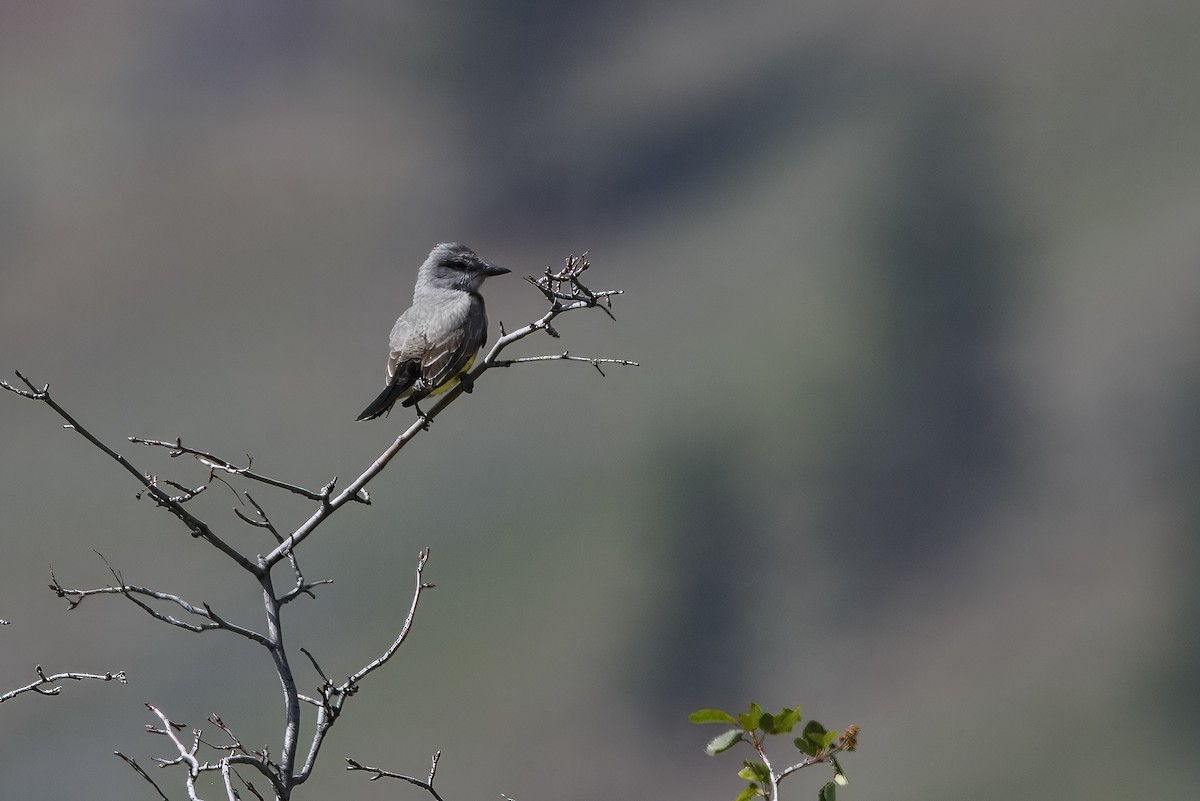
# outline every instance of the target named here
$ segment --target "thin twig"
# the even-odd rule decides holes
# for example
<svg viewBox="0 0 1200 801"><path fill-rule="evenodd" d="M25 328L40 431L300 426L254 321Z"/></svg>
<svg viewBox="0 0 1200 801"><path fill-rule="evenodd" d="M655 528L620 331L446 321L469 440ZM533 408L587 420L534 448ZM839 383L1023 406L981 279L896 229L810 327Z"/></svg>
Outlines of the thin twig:
<svg viewBox="0 0 1200 801"><path fill-rule="evenodd" d="M197 754L202 744L214 747L202 740L202 730L192 729L192 744L187 747L176 733L184 729L185 725L170 721L166 714L152 704L144 704L162 723L162 728L151 725L145 726L148 733L164 736L171 740L178 755L172 758L154 758L160 768L183 764L188 771L187 782L188 798L199 801L194 783L201 773L220 772L224 778L234 765L249 765L259 771L270 783L277 796L284 797L286 792L285 786L273 772L277 767L270 760L265 751L260 754L232 753L214 762L201 761ZM257 791L251 790L257 797L261 798ZM222 724L220 728L228 732Z"/></svg>
<svg viewBox="0 0 1200 801"><path fill-rule="evenodd" d="M221 750L236 753L248 754L250 753L243 745L239 739L224 722L220 716L214 713L208 717L209 722L216 726L229 737L231 742L227 745L219 745L203 741L203 744L215 750Z"/></svg>
<svg viewBox="0 0 1200 801"><path fill-rule="evenodd" d="M568 350L560 354L545 355L504 360L496 360L492 365L496 367L507 367L517 364L537 362L560 361L571 361L589 363L603 376L605 375L600 365L605 364L639 367L641 363L623 359L570 356Z"/></svg>
<svg viewBox="0 0 1200 801"><path fill-rule="evenodd" d="M400 632L395 640L383 654L351 675L339 688L343 692L350 690L369 674L389 661L406 639L411 629L422 592L437 585L423 582L422 573L431 551L427 548L419 553L418 565L416 571L416 586L408 613Z"/></svg>
<svg viewBox="0 0 1200 801"><path fill-rule="evenodd" d="M125 671L108 672L104 674L98 674L67 672L47 675L40 664L34 669L40 678L36 681L0 695L0 704L26 692L34 692L41 695L50 696L60 695L62 689L60 685L46 689L45 685L68 680L80 681L89 680L106 681L116 681L122 684L128 683Z"/></svg>
<svg viewBox="0 0 1200 801"><path fill-rule="evenodd" d="M119 751L112 752L120 758L153 787L163 801L171 801L153 779L146 772L137 762L136 760Z"/></svg>
<svg viewBox="0 0 1200 801"><path fill-rule="evenodd" d="M338 718L346 699L357 693L359 682L372 672L388 662L407 638L412 627L421 594L436 585L424 581L423 572L431 551L427 548L419 552L415 586L409 611L399 634L382 655L354 673L339 685L334 685L327 677L313 656L306 649L301 649L323 680L321 688L322 700L304 699L317 706L317 723L306 759L296 778L296 784L305 781L310 775L326 735Z"/></svg>
<svg viewBox="0 0 1200 801"><path fill-rule="evenodd" d="M307 595L313 598L317 597L312 591L315 587L334 583L334 579L322 579L310 581L304 579L298 575L296 585L290 590L278 599L281 605L286 604L294 600L301 595Z"/></svg>
<svg viewBox="0 0 1200 801"><path fill-rule="evenodd" d="M48 384L39 389L20 372L16 370L16 375L29 387L29 391L21 390L0 380L0 387L27 398L45 403L66 421L66 428L76 431L104 453L117 462L140 482L158 506L165 508L187 526L193 536L203 538L228 556L244 569L257 575L258 566L222 540L209 528L208 524L188 512L181 503L156 486L156 482L136 468L124 457L105 444L85 428L50 396Z"/></svg>
<svg viewBox="0 0 1200 801"><path fill-rule="evenodd" d="M188 770L187 785L189 799L197 800L195 784L195 779L199 776L201 765L195 754L199 744L199 737L198 732L191 749L186 748L176 734L176 728L164 713L154 706L148 703L144 705L163 722L163 729L156 729L148 728L151 732L161 734L168 737L176 747L178 754L177 758L169 760L157 760L162 767L174 764L186 764Z"/></svg>
<svg viewBox="0 0 1200 801"><path fill-rule="evenodd" d="M265 801L264 797L258 792L253 783L249 782L246 778L241 775L241 773L235 770L234 773L250 793L254 795L260 801Z"/></svg>
<svg viewBox="0 0 1200 801"><path fill-rule="evenodd" d="M216 614L208 604L196 605L175 594L124 583L119 572L109 566L118 585L83 590L63 587L51 569L51 582L49 586L58 596L67 600L70 609L76 608L85 598L95 595L121 595L157 620L194 633L201 633L213 630L226 630L269 647L270 643L262 634L228 621ZM179 619L156 610L136 596L142 596L174 604L189 614L210 621L203 623L194 623Z"/></svg>
<svg viewBox="0 0 1200 801"><path fill-rule="evenodd" d="M235 508L234 511L244 522L256 527L266 528L276 540L277 544L283 542L283 537L276 528L271 521L260 504L253 499L253 497L247 491L245 495L248 501L255 509L258 519L254 520L246 516L239 510Z"/></svg>
<svg viewBox="0 0 1200 801"><path fill-rule="evenodd" d="M286 554L296 580L292 589L287 593L279 598L280 605L285 604L304 594L315 599L314 587L333 583L333 579L325 579L313 581L305 581L293 549ZM255 509L257 519L251 518L235 507L233 511L238 517L251 526L268 529L279 545L284 539L272 522L261 505L246 491L246 499Z"/></svg>
<svg viewBox="0 0 1200 801"><path fill-rule="evenodd" d="M246 467L240 467L225 459L208 452L185 446L179 437L173 442L129 436L129 442L167 449L171 457L190 455L211 470L217 470L283 489L311 500L318 501L323 500L323 495L298 485L268 476L251 469L253 459L248 453Z"/></svg>
<svg viewBox="0 0 1200 801"><path fill-rule="evenodd" d="M363 765L351 758L346 758L348 771L367 771L375 774L369 781L375 781L384 777L402 780L426 790L437 801L444 801L434 788L430 781L424 781L415 777L397 773L371 766ZM439 751L437 756L441 756Z"/></svg>

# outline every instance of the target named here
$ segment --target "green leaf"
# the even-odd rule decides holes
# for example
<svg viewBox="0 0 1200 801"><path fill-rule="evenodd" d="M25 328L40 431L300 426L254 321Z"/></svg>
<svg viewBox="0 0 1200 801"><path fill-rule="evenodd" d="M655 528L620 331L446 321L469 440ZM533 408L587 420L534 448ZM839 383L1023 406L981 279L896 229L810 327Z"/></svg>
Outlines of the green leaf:
<svg viewBox="0 0 1200 801"><path fill-rule="evenodd" d="M774 730L770 733L777 734L782 734L789 733L793 728L801 720L799 707L792 709L785 708L774 716Z"/></svg>
<svg viewBox="0 0 1200 801"><path fill-rule="evenodd" d="M743 731L737 728L732 728L712 739L707 745L705 751L710 755L714 755L726 751L742 739L743 735Z"/></svg>
<svg viewBox="0 0 1200 801"><path fill-rule="evenodd" d="M690 714L688 717L689 722L696 724L715 723L722 723L736 726L737 722L733 716L726 712L718 709L700 709Z"/></svg>
<svg viewBox="0 0 1200 801"><path fill-rule="evenodd" d="M770 769L764 764L747 760L745 760L743 769L737 775L741 778L752 781L770 782Z"/></svg>
<svg viewBox="0 0 1200 801"><path fill-rule="evenodd" d="M815 756L818 750L816 746L804 737L796 737L793 742L796 748L807 756Z"/></svg>
<svg viewBox="0 0 1200 801"><path fill-rule="evenodd" d="M832 782L828 782L822 786L819 792L819 801L836 801L836 785Z"/></svg>
<svg viewBox="0 0 1200 801"><path fill-rule="evenodd" d="M762 715L761 709L757 703L751 702L749 706L749 713L743 713L738 715L738 721L741 725L744 731L749 732L754 730L759 727Z"/></svg>
<svg viewBox="0 0 1200 801"><path fill-rule="evenodd" d="M825 746L825 737L827 732L823 725L814 720L810 720L806 725L803 731L803 737L814 745L815 749L823 749Z"/></svg>
<svg viewBox="0 0 1200 801"><path fill-rule="evenodd" d="M838 736L839 731L835 729L826 732L822 739L822 747L827 748L835 742Z"/></svg>
<svg viewBox="0 0 1200 801"><path fill-rule="evenodd" d="M770 713L763 713L760 718L759 727L767 734L775 734L775 721L774 716Z"/></svg>
<svg viewBox="0 0 1200 801"><path fill-rule="evenodd" d="M735 801L749 801L755 797L765 795L759 786L752 782L735 797Z"/></svg>

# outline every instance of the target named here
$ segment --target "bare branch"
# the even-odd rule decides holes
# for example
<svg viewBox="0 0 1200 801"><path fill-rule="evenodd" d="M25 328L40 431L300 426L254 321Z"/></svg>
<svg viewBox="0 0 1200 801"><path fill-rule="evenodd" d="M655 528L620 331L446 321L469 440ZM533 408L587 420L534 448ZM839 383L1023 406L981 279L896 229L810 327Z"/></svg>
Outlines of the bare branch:
<svg viewBox="0 0 1200 801"><path fill-rule="evenodd" d="M306 581L303 576L294 550L289 550L286 554L296 580L295 584L291 590L279 598L279 604L286 604L303 594L315 598L315 593L311 590L318 586L334 583L332 579L325 579L314 581ZM257 519L251 518L235 507L234 512L238 517L251 526L268 529L279 545L284 539L267 515L263 508L250 494L245 492L246 499L255 509Z"/></svg>
<svg viewBox="0 0 1200 801"><path fill-rule="evenodd" d="M270 769L271 763L265 750L260 752L251 752L243 746L240 740L217 714L209 715L208 720L228 736L231 742L224 746L205 741L197 730L196 735L198 742L216 751L227 751L231 756L239 756L249 758L252 764L257 764L261 770ZM218 764L229 798L236 799L240 796L232 785L232 780L235 776L251 793L261 801L262 797L252 783L248 782L240 773L232 768L234 762L230 759L221 759ZM201 766L202 771L207 770L209 766Z"/></svg>
<svg viewBox="0 0 1200 801"><path fill-rule="evenodd" d="M247 491L245 495L248 501L255 509L258 519L252 519L246 516L239 510L235 508L234 511L240 519L252 526L266 528L276 540L277 544L283 542L283 537L270 520L261 505L256 502Z"/></svg>
<svg viewBox="0 0 1200 801"><path fill-rule="evenodd" d="M611 358L579 357L570 355L568 350L560 354L546 355L503 360L496 360L492 365L496 367L507 367L517 364L536 362L559 361L572 361L590 363L601 375L605 375L600 365L605 364L612 364L639 367L640 363L628 360Z"/></svg>
<svg viewBox="0 0 1200 801"><path fill-rule="evenodd" d="M136 760L126 755L119 751L112 752L120 758L153 787L163 801L171 801L156 783L137 762Z"/></svg>
<svg viewBox="0 0 1200 801"><path fill-rule="evenodd" d="M334 583L334 579L324 579L309 581L303 579L297 572L297 584L279 599L281 605L291 602L301 595L306 595L315 598L315 593L311 592L315 587Z"/></svg>
<svg viewBox="0 0 1200 801"><path fill-rule="evenodd" d="M231 801L239 801L239 795L233 785L230 765L227 760L221 760L221 770L223 782L225 786L228 800Z"/></svg>
<svg viewBox="0 0 1200 801"><path fill-rule="evenodd" d="M251 794L261 801L265 801L264 797L260 794L253 784L244 778L241 773L235 770L234 773L237 777Z"/></svg>
<svg viewBox="0 0 1200 801"><path fill-rule="evenodd" d="M313 668L321 678L325 684L331 684L331 682L315 658L310 651L303 647L302 646L299 650L308 658Z"/></svg>
<svg viewBox="0 0 1200 801"><path fill-rule="evenodd" d="M433 766L430 772L428 781L423 781L414 777L389 771L379 768L363 765L351 758L346 758L348 771L366 771L376 774L369 780L374 781L384 777L402 780L426 790L437 801L444 801L434 788L432 783L437 763L440 758L440 751L435 753L432 760Z"/></svg>
<svg viewBox="0 0 1200 801"><path fill-rule="evenodd" d="M195 488L190 488L171 480L151 477L151 481L156 481L161 484L165 484L175 489L179 490L184 494L177 496L172 496L171 500L181 503L186 503L207 489L209 485L208 483L203 484ZM140 499L140 492L137 497Z"/></svg>
<svg viewBox="0 0 1200 801"><path fill-rule="evenodd" d="M177 756L170 758L154 758L160 768L183 764L188 772L187 781L188 799L199 801L196 791L195 781L201 773L220 772L224 777L233 765L243 764L253 766L270 781L273 789L278 796L286 798L286 788L272 770L278 768L269 759L265 752L259 754L235 753L214 762L201 761L198 755L201 744L212 746L203 741L201 729L193 729L190 748L175 733L185 728L184 724L174 723L156 706L146 703L146 707L162 722L162 728L146 725L149 733L167 737L174 744ZM247 783L256 796L262 797ZM229 732L224 726L220 725L223 731Z"/></svg>
<svg viewBox="0 0 1200 801"><path fill-rule="evenodd" d="M242 744L240 740L231 730L218 715L214 713L207 718L212 724L216 726L229 737L231 742L227 745L218 745L206 742L204 744L215 750L226 750L232 753L236 752L246 754L250 753Z"/></svg>
<svg viewBox="0 0 1200 801"><path fill-rule="evenodd" d="M406 639L411 630L421 593L436 586L423 580L423 571L431 552L427 548L419 552L416 573L416 584L408 614L398 636L382 655L356 672L339 685L335 685L330 681L313 656L305 649L301 649L323 680L320 700L308 698L303 699L318 707L316 727L304 765L297 774L295 783L302 783L309 777L326 735L338 718L345 700L358 691L358 683L369 674L389 661Z"/></svg>
<svg viewBox="0 0 1200 801"><path fill-rule="evenodd" d="M197 729L193 744L190 749L185 746L175 733L177 728L159 709L148 703L145 706L163 722L163 729L157 729L147 728L153 733L161 734L168 737L176 747L178 754L176 758L168 760L158 759L161 768L175 764L186 764L188 772L187 783L188 797L193 801L198 801L195 785L195 781L201 770L201 764L196 756L196 752L199 746L199 733Z"/></svg>
<svg viewBox="0 0 1200 801"><path fill-rule="evenodd" d="M0 695L0 704L26 692L34 692L41 695L50 696L60 695L62 686L45 687L48 685L67 680L80 681L89 680L106 681L116 681L122 684L128 683L125 671L108 672L104 674L98 674L66 672L49 675L45 673L41 665L36 665L35 670L40 679L29 684Z"/></svg>
<svg viewBox="0 0 1200 801"><path fill-rule="evenodd" d="M138 470L124 457L119 454L82 426L50 396L48 383L39 390L20 371L15 374L29 387L29 391L20 390L0 380L0 387L27 398L45 403L67 422L64 427L77 432L119 464L139 481L158 506L166 509L186 525L194 537L202 538L234 560L237 564L253 574L258 575L259 566L220 539L205 522L194 516L183 507L182 502L173 498L157 486L157 481Z"/></svg>
<svg viewBox="0 0 1200 801"><path fill-rule="evenodd" d="M247 638L270 648L270 642L262 634L225 620L218 615L206 604L196 605L175 594L124 583L120 573L109 566L118 585L82 590L63 587L52 570L50 588L57 595L67 600L70 609L74 609L87 597L95 595L121 595L157 620L194 633L201 633L213 630L225 630ZM189 614L210 621L203 623L193 623L173 617L155 609L136 596L142 596L174 604Z"/></svg>
<svg viewBox="0 0 1200 801"><path fill-rule="evenodd" d="M419 553L418 565L416 571L416 585L409 611L399 634L392 644L382 655L353 674L339 687L340 692L348 692L364 678L390 660L406 639L410 631L421 595L424 590L434 588L434 584L424 582L422 573L431 551L427 548Z"/></svg>
<svg viewBox="0 0 1200 801"><path fill-rule="evenodd" d="M314 501L321 501L328 497L328 492L315 492L295 484L277 479L257 472L251 469L253 459L248 453L246 467L240 467L225 459L211 453L184 446L180 437L173 442L130 436L129 442L167 449L172 458L188 454L213 471L220 471L242 477L288 491ZM329 483L330 490L333 482Z"/></svg>
<svg viewBox="0 0 1200 801"><path fill-rule="evenodd" d="M253 767L267 779L271 785L273 791L277 794L283 794L285 790L283 784L273 770L277 771L279 767L269 760L268 756L265 751L256 756L236 755L230 756L222 760L232 766L242 764ZM261 800L262 797L247 780L241 779L252 793Z"/></svg>

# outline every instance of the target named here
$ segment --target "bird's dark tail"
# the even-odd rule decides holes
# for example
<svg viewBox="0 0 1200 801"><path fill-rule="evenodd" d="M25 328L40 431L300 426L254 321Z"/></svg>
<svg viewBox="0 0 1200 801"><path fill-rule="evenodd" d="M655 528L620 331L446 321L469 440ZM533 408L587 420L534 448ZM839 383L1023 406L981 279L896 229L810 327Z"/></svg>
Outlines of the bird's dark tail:
<svg viewBox="0 0 1200 801"><path fill-rule="evenodd" d="M402 382L394 382L386 387L363 411L356 419L360 421L378 418L388 412L403 393L405 388Z"/></svg>

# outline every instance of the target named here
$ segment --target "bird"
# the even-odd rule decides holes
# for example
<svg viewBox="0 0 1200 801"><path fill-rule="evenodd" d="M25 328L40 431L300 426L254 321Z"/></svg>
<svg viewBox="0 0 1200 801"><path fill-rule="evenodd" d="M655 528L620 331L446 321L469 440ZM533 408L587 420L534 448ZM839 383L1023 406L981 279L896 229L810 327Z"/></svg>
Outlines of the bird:
<svg viewBox="0 0 1200 801"><path fill-rule="evenodd" d="M437 244L418 270L412 305L400 315L391 331L385 389L358 415L358 421L377 418L388 413L399 399L404 407L415 407L419 418L426 416L417 405L422 399L449 390L452 381L470 369L479 350L487 338L487 321L485 305L480 289L486 278L506 274L511 270L484 261L470 248L459 242Z"/></svg>

